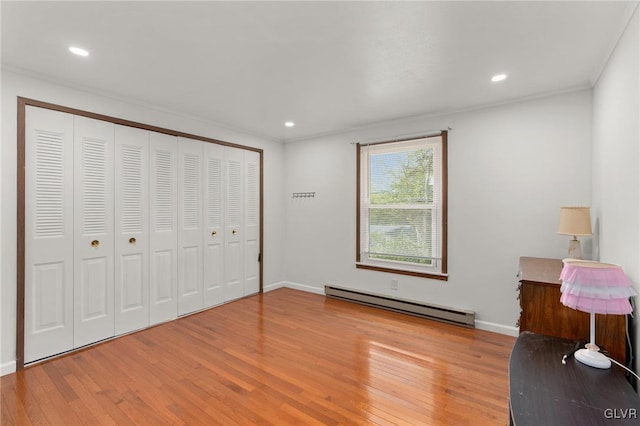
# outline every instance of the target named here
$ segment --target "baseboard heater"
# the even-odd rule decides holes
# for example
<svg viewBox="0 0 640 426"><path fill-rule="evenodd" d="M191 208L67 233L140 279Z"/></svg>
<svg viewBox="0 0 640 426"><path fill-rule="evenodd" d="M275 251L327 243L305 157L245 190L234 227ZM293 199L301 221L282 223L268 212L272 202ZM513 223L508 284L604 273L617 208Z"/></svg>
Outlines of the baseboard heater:
<svg viewBox="0 0 640 426"><path fill-rule="evenodd" d="M384 309L396 312L408 314L439 321L471 328L475 327L475 312L471 311L453 309L436 305L426 304L374 294L361 292L337 287L333 286L325 285L325 295L328 297Z"/></svg>

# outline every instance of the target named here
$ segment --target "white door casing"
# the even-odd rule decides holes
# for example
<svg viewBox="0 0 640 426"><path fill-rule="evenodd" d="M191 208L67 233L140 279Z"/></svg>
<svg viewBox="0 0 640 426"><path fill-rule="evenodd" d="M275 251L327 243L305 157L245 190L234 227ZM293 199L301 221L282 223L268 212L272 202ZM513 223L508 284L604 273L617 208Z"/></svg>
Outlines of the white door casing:
<svg viewBox="0 0 640 426"><path fill-rule="evenodd" d="M25 264L24 363L30 362L73 349L73 130L74 116L30 106L26 108L25 137L25 257Z"/></svg>
<svg viewBox="0 0 640 426"><path fill-rule="evenodd" d="M148 196L149 192L149 169L148 165L149 149L149 131L118 125L115 128L115 274L115 334L117 335L143 328L149 325L149 208Z"/></svg>

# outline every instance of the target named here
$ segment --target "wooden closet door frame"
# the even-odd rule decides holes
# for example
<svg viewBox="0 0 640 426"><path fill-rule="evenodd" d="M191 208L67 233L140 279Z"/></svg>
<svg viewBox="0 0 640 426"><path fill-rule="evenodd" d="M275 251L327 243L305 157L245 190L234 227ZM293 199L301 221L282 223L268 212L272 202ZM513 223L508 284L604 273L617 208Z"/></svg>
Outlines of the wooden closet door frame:
<svg viewBox="0 0 640 426"><path fill-rule="evenodd" d="M263 293L264 234L264 198L264 172L263 149L251 147L150 125L55 104L23 97L17 97L17 241L17 272L16 276L17 296L16 325L16 370L24 370L25 316L25 213L26 193L25 188L26 140L26 106L32 106L95 119L164 134L198 140L204 142L233 147L260 153L260 185L259 189L260 223L260 259L259 267L260 281L259 292Z"/></svg>

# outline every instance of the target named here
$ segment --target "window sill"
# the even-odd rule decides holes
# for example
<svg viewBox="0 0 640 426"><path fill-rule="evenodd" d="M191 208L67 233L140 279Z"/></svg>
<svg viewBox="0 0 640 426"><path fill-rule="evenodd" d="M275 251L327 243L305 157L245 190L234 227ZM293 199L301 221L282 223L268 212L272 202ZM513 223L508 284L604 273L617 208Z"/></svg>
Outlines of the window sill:
<svg viewBox="0 0 640 426"><path fill-rule="evenodd" d="M419 271L407 269L400 269L362 263L356 263L356 268L360 269L364 269L397 274L413 276L425 278L434 279L444 281L448 281L448 274L442 274L434 272L429 272Z"/></svg>

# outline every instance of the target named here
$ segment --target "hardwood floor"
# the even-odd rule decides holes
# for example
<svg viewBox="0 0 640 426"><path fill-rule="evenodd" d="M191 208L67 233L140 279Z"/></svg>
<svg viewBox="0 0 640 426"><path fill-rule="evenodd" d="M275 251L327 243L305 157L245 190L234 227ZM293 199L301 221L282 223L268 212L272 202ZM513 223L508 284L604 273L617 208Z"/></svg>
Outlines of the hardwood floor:
<svg viewBox="0 0 640 426"><path fill-rule="evenodd" d="M110 341L35 365L1 379L1 425L51 424L56 425L89 424L207 424L339 425L362 424L400 425L508 425L508 358L515 339L507 336L454 326L326 298L322 296L288 289L280 289L261 295L254 296Z"/></svg>

